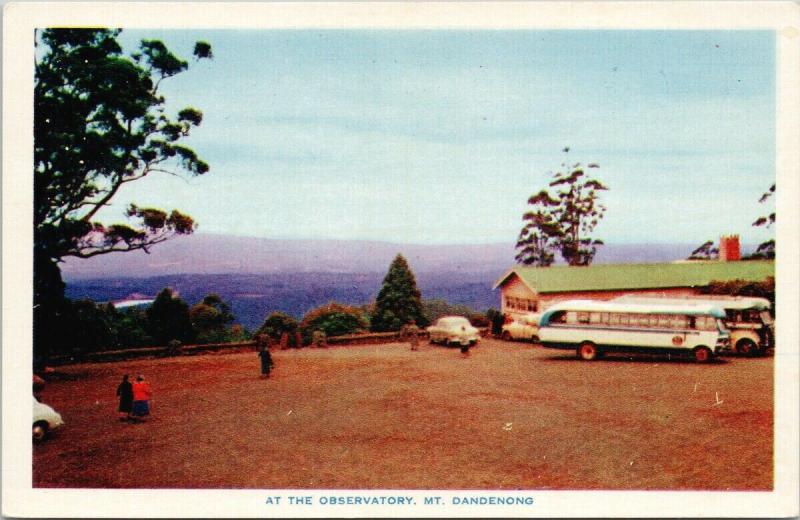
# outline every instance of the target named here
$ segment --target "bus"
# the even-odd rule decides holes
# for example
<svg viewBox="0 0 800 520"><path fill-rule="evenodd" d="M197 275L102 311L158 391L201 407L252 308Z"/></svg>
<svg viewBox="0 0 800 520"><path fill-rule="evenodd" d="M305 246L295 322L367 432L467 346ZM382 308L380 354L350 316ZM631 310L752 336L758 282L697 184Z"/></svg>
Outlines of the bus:
<svg viewBox="0 0 800 520"><path fill-rule="evenodd" d="M578 357L587 361L598 359L608 352L689 353L697 362L705 363L729 348L729 333L724 326L725 312L717 306L660 303L650 304L586 300L571 300L555 304L542 313L539 325L540 344L545 347L559 349L574 349Z"/></svg>
<svg viewBox="0 0 800 520"><path fill-rule="evenodd" d="M719 296L713 295L677 297L642 296L630 294L619 297L611 301L649 305L666 303L672 304L713 305L721 308L725 313L724 323L730 334L730 341L732 349L741 354L751 356L766 354L767 349L774 348L774 321L770 311L771 307L769 300L758 297Z"/></svg>

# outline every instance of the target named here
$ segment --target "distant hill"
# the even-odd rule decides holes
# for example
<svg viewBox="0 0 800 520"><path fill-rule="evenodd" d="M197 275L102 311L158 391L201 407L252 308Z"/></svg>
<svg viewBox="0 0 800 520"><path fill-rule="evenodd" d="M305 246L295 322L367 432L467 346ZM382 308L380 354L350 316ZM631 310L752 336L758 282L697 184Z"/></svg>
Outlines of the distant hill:
<svg viewBox="0 0 800 520"><path fill-rule="evenodd" d="M208 293L215 292L230 303L238 322L251 329L258 327L269 313L279 310L299 318L310 309L333 300L351 305L361 305L374 301L389 263L398 252L409 260L424 299L441 298L453 304L463 304L477 311L499 307L499 293L492 290L493 282L514 263L514 244L462 245L411 245L372 241L310 240L280 240L199 234L172 240L153 248L150 254L140 252L104 255L85 260L70 259L62 265L67 287L67 296L74 299L88 298L98 302L112 301L128 298L152 298L164 287L173 287L190 305L199 301ZM595 263L627 263L664 262L685 258L695 245L660 244L656 245L611 245L600 248Z"/></svg>
<svg viewBox="0 0 800 520"><path fill-rule="evenodd" d="M129 253L103 255L87 259L67 259L61 266L66 281L90 278L114 278L123 273L127 277L148 277L172 274L249 274L319 272L338 273L384 273L394 256L400 252L406 257L415 273L430 272L503 272L514 263L514 243L501 243L478 245L414 245L375 241L320 240L280 240L208 234L197 234L186 237L179 237L152 248L150 254L139 251ZM662 262L685 258L697 246L684 244L652 244L648 245L609 245L600 247L595 263L627 263Z"/></svg>

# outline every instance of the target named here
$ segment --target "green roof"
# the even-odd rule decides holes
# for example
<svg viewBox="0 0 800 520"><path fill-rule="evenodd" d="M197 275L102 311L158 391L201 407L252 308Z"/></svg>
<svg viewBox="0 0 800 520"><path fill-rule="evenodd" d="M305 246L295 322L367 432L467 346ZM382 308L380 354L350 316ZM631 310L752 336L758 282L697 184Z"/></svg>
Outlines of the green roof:
<svg viewBox="0 0 800 520"><path fill-rule="evenodd" d="M706 261L653 264L604 264L585 267L555 266L541 268L529 267L515 267L506 272L495 284L495 288L502 286L512 274L518 275L522 281L532 289L540 293L604 290L622 290L706 286L713 280L726 281L739 279L751 281L760 281L775 274L774 261L734 261L730 262Z"/></svg>

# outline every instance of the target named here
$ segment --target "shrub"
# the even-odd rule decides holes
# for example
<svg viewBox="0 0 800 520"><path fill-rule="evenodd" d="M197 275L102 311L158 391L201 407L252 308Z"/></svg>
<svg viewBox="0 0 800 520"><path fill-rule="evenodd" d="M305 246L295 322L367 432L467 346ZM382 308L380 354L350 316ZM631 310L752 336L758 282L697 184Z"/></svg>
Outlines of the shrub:
<svg viewBox="0 0 800 520"><path fill-rule="evenodd" d="M771 304L771 312L774 316L775 310L775 281L774 277L768 277L761 281L757 282L739 279L727 281L711 281L708 286L704 287L699 291L703 294L743 296L760 297L768 299Z"/></svg>
<svg viewBox="0 0 800 520"><path fill-rule="evenodd" d="M259 329L255 333L256 336L260 334L265 334L275 341L279 341L281 336L284 332L290 336L293 336L298 327L298 322L290 316L281 312L272 312L266 319Z"/></svg>
<svg viewBox="0 0 800 520"><path fill-rule="evenodd" d="M307 344L311 342L313 330L320 330L325 333L327 337L339 336L367 330L369 325L362 312L359 308L332 302L307 312L299 325L299 330L302 335L303 342Z"/></svg>
<svg viewBox="0 0 800 520"><path fill-rule="evenodd" d="M488 317L482 314L475 314L469 317L470 323L475 327L481 328L488 327L492 324Z"/></svg>
<svg viewBox="0 0 800 520"><path fill-rule="evenodd" d="M486 311L486 318L490 321L491 325L491 333L494 335L500 335L502 331L502 327L505 321L505 316L499 310L491 308Z"/></svg>

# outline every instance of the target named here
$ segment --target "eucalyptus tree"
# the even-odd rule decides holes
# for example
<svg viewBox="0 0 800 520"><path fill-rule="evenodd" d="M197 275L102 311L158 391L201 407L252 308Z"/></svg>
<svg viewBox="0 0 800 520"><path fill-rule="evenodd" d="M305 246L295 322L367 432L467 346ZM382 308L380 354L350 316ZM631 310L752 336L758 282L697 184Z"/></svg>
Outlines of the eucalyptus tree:
<svg viewBox="0 0 800 520"><path fill-rule="evenodd" d="M123 222L108 224L100 222L97 215L127 185L153 175L201 175L209 172L209 165L190 148L181 143L202 120L202 112L189 106L169 116L159 88L162 82L186 71L190 64L174 54L159 40L142 40L135 52L126 55L118 41L120 29L45 29L37 34L34 92L34 345L39 354L45 354L55 343L65 291L58 262L67 257L87 258L112 252L145 250L175 235L192 233L195 227L193 219L177 210L166 210L132 204L125 209ZM211 46L206 42L196 42L194 49L194 59L212 58Z"/></svg>
<svg viewBox="0 0 800 520"><path fill-rule="evenodd" d="M519 251L516 257L518 263L541 266L551 265L555 259L555 252L559 252L564 261L573 266L585 266L591 264L598 247L604 244L601 240L592 238L591 234L605 213L606 207L600 202L600 192L609 190L602 182L587 175L586 170L600 168L596 163L589 163L585 168L579 163L572 163L567 159L555 173L551 173L551 180L547 188L530 197L528 203L532 208L523 215L524 225L520 233L516 247ZM569 148L562 150L568 155Z"/></svg>

